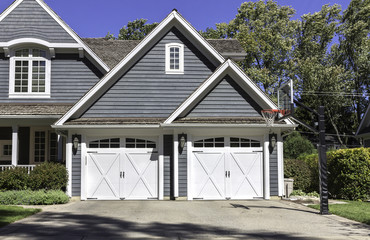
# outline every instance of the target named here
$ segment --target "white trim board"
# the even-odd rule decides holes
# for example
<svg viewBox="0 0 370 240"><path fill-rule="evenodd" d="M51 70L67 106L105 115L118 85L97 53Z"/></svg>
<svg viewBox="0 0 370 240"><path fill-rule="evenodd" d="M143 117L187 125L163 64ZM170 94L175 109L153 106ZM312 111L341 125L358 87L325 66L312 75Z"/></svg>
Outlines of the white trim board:
<svg viewBox="0 0 370 240"><path fill-rule="evenodd" d="M253 99L264 109L277 109L276 105L255 83L238 67L236 63L229 59L228 59L197 89L176 109L164 123L165 124L170 124L178 117L184 116L208 93L221 81L224 76L229 75L245 90L247 89L248 94L254 97ZM287 119L286 124L294 124Z"/></svg>
<svg viewBox="0 0 370 240"><path fill-rule="evenodd" d="M121 76L143 55L163 36L173 27L177 28L190 39L196 47L205 54L208 54L209 58L216 66L225 61L221 54L216 51L198 32L195 28L190 25L175 9L169 15L138 44L134 49L103 78L95 85L59 120L54 124L57 126L63 125L70 117L77 117L96 101L95 100L99 97L114 84L117 79Z"/></svg>
<svg viewBox="0 0 370 240"><path fill-rule="evenodd" d="M110 69L83 41L62 19L42 0L35 0L60 26L77 42L77 45L75 44L69 46L75 46L82 47L87 54L88 52L88 59L93 62L97 64L100 69L104 72L108 72ZM17 7L25 0L16 0L13 4L8 7L0 16L0 22L5 18ZM59 46L63 46L67 44L61 44ZM59 44L55 44L54 46L58 46ZM12 42L14 41L9 41Z"/></svg>

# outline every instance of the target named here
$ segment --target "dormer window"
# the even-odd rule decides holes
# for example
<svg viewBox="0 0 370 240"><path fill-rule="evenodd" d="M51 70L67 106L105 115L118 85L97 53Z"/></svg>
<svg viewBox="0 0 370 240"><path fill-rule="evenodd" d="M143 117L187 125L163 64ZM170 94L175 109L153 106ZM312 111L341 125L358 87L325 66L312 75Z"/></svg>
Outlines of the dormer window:
<svg viewBox="0 0 370 240"><path fill-rule="evenodd" d="M21 49L17 49L12 53L10 61L10 67L9 98L50 98L50 59L47 51L37 48L23 48Z"/></svg>
<svg viewBox="0 0 370 240"><path fill-rule="evenodd" d="M183 74L184 72L184 46L183 44L175 43L168 43L170 44L166 44L166 74Z"/></svg>

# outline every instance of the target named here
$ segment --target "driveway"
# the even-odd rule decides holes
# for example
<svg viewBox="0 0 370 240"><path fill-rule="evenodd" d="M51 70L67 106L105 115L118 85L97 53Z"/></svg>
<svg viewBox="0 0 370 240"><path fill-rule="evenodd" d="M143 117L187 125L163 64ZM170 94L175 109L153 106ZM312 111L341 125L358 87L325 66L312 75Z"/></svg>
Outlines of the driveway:
<svg viewBox="0 0 370 240"><path fill-rule="evenodd" d="M65 239L69 240L78 239L213 239L330 239L370 239L370 227L333 215L323 216L306 207L285 201L274 201L256 200L254 201L88 201L74 202L64 205L44 207L43 212L9 225L0 229L0 239Z"/></svg>

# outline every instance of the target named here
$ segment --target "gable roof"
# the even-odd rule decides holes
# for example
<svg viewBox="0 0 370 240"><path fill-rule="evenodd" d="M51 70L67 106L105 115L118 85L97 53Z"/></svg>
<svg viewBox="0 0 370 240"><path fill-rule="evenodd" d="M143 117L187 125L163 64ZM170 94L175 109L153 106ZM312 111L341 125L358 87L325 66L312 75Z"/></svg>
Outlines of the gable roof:
<svg viewBox="0 0 370 240"><path fill-rule="evenodd" d="M6 18L14 10L23 2L32 1L38 4L56 21L56 23L60 25L69 35L76 43L53 43L35 38L29 37L31 38L23 38L10 41L6 42L0 42L0 47L8 48L20 43L36 43L44 45L50 48L75 48L83 50L87 53L86 57L91 61L97 65L103 72L109 72L109 67L90 49L88 45L84 43L80 37L50 8L43 0L15 0L12 5L11 5L1 13L0 18L0 22Z"/></svg>
<svg viewBox="0 0 370 240"><path fill-rule="evenodd" d="M142 40L109 40L102 38L82 38L83 41L104 61L108 66L112 68L116 65L134 49ZM233 58L244 58L246 55L246 53L238 40L234 39L206 39L224 58L232 57Z"/></svg>
<svg viewBox="0 0 370 240"><path fill-rule="evenodd" d="M174 27L180 30L203 54L207 56L209 60L217 66L225 61L223 57L206 39L204 39L192 25L188 22L174 9L170 14L137 45L126 57L109 72L93 87L58 121L54 124L57 126L63 125L69 118L74 117L76 118L90 106L94 103L96 99L102 95L105 91L111 87L120 76L124 73L139 59L157 42L169 31Z"/></svg>
<svg viewBox="0 0 370 240"><path fill-rule="evenodd" d="M231 76L233 79L235 81L245 90L262 109L277 109L277 105L250 79L247 76L237 65L236 63L229 59L221 65L216 70L208 79L204 81L202 85L191 94L170 116L163 124L170 124L177 119L185 116L218 84L221 79L227 75ZM284 123L290 124L294 124L288 118Z"/></svg>
<svg viewBox="0 0 370 240"><path fill-rule="evenodd" d="M363 116L362 120L357 130L356 135L356 136L360 136L364 134L370 134L370 103L364 115Z"/></svg>

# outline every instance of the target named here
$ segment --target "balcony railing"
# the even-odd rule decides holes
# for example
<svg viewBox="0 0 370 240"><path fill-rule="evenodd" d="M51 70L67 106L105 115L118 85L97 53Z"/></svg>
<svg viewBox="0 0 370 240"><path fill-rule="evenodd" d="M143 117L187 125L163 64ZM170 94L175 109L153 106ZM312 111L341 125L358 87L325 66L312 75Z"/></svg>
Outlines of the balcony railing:
<svg viewBox="0 0 370 240"><path fill-rule="evenodd" d="M3 171L8 170L6 169L16 168L14 167L19 168L26 168L28 173L28 174L33 170L36 165L19 165L15 166L11 165L0 165L0 172Z"/></svg>

